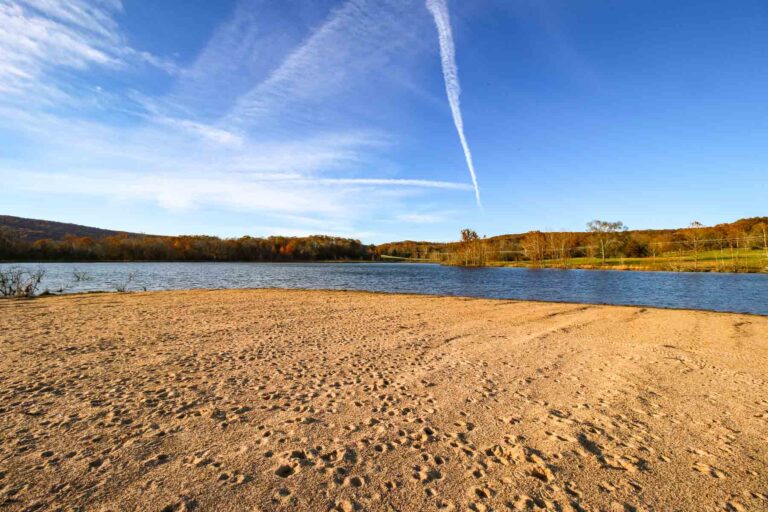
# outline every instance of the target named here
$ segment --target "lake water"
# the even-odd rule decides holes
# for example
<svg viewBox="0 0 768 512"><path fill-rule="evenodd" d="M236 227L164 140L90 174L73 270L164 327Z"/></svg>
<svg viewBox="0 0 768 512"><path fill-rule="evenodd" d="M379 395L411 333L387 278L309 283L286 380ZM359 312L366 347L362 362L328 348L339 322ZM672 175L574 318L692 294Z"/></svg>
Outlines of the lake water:
<svg viewBox="0 0 768 512"><path fill-rule="evenodd" d="M42 286L53 291L63 287L65 293L92 291L112 291L126 282L129 290L153 290L233 288L283 288L340 289L495 298L681 308L750 313L768 315L768 274L737 274L606 271L504 268L462 268L425 264L389 263L50 263L16 265L31 269L43 268L46 273ZM75 269L86 272L90 279L75 283L73 273Z"/></svg>

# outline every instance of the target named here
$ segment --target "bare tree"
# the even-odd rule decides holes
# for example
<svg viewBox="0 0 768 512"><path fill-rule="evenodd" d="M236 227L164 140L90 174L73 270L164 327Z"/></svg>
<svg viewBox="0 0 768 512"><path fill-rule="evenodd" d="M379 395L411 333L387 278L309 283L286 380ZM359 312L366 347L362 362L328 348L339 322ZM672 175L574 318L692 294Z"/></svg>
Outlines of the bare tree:
<svg viewBox="0 0 768 512"><path fill-rule="evenodd" d="M694 258L694 269L698 269L699 251L700 247L700 243L702 239L702 229L704 226L701 222L697 221L693 221L689 226L686 234L691 242Z"/></svg>
<svg viewBox="0 0 768 512"><path fill-rule="evenodd" d="M575 237L573 233L567 232L555 232L552 237L552 244L555 252L555 256L559 259L562 268L568 268L569 261L573 247L575 244Z"/></svg>
<svg viewBox="0 0 768 512"><path fill-rule="evenodd" d="M544 259L554 260L558 259L559 252L558 233L553 231L546 231L544 232L546 243L545 250Z"/></svg>
<svg viewBox="0 0 768 512"><path fill-rule="evenodd" d="M752 226L750 236L756 239L755 248L762 248L766 262L766 265L768 265L768 224L764 222L760 222Z"/></svg>
<svg viewBox="0 0 768 512"><path fill-rule="evenodd" d="M540 267L545 257L547 239L541 231L531 231L524 236L521 242L522 247L525 254L535 266Z"/></svg>
<svg viewBox="0 0 768 512"><path fill-rule="evenodd" d="M602 263L604 266L606 259L606 253L616 241L616 234L622 231L626 231L627 227L621 221L609 222L611 221L593 220L587 224L588 231L591 232L598 242Z"/></svg>

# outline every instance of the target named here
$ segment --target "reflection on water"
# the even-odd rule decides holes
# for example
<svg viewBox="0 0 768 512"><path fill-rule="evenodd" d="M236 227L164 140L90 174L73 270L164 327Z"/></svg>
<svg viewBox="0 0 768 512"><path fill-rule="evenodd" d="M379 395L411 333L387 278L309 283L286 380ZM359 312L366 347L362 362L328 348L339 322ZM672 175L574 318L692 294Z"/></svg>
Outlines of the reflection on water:
<svg viewBox="0 0 768 512"><path fill-rule="evenodd" d="M284 288L339 289L552 301L636 305L742 312L768 315L768 275L742 274L639 272L503 268L469 269L426 264L386 263L350 264L312 263L44 263L21 265L31 269L42 268L47 272L42 286L51 290L64 289L65 293L89 291L113 291L126 283L129 290L158 290L204 288ZM75 269L87 273L87 280L74 281Z"/></svg>

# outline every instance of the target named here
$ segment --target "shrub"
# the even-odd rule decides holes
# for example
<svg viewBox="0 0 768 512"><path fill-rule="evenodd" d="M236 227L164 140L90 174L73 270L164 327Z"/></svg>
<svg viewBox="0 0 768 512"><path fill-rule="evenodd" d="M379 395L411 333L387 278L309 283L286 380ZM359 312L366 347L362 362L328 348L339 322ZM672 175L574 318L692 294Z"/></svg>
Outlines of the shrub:
<svg viewBox="0 0 768 512"><path fill-rule="evenodd" d="M73 278L74 282L90 281L91 280L91 276L87 272L79 270L77 268L73 270Z"/></svg>
<svg viewBox="0 0 768 512"><path fill-rule="evenodd" d="M39 286L45 274L45 270L41 269L33 271L24 269L20 267L11 267L0 269L0 297L8 298L13 297L33 297L36 293Z"/></svg>
<svg viewBox="0 0 768 512"><path fill-rule="evenodd" d="M115 291L122 293L127 291L129 287L130 283L131 283L135 280L136 274L135 272L130 272L123 280L115 284Z"/></svg>

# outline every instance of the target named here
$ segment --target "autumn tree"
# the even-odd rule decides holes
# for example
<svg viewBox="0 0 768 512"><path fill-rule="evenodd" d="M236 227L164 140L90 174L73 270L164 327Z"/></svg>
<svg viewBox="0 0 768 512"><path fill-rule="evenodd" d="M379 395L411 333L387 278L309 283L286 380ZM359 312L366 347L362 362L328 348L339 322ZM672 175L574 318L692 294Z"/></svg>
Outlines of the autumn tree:
<svg viewBox="0 0 768 512"><path fill-rule="evenodd" d="M693 221L691 223L686 231L686 235L690 241L694 258L694 269L698 268L699 253L701 240L702 240L703 229L704 225L698 221Z"/></svg>
<svg viewBox="0 0 768 512"><path fill-rule="evenodd" d="M609 222L611 221L593 220L587 224L588 231L592 233L598 245L601 256L601 260L603 265L605 264L607 251L617 243L617 233L626 231L627 227L621 221Z"/></svg>
<svg viewBox="0 0 768 512"><path fill-rule="evenodd" d="M461 231L460 252L460 256L463 266L484 266L486 263L486 258L484 242L474 230L466 228Z"/></svg>
<svg viewBox="0 0 768 512"><path fill-rule="evenodd" d="M4 227L0 227L0 259L10 259L16 256L22 246L20 238L17 232L9 228Z"/></svg>
<svg viewBox="0 0 768 512"><path fill-rule="evenodd" d="M546 243L547 243L545 235L540 231L531 231L524 236L521 242L523 250L527 258L536 266L541 266L545 257Z"/></svg>
<svg viewBox="0 0 768 512"><path fill-rule="evenodd" d="M757 246L761 246L764 252L766 259L768 263L768 223L764 222L760 222L755 224L752 228L751 232L753 237L759 241Z"/></svg>
<svg viewBox="0 0 768 512"><path fill-rule="evenodd" d="M569 259L576 240L574 233L566 232L555 232L548 234L548 242L551 248L553 258L559 260L562 268L567 268Z"/></svg>

